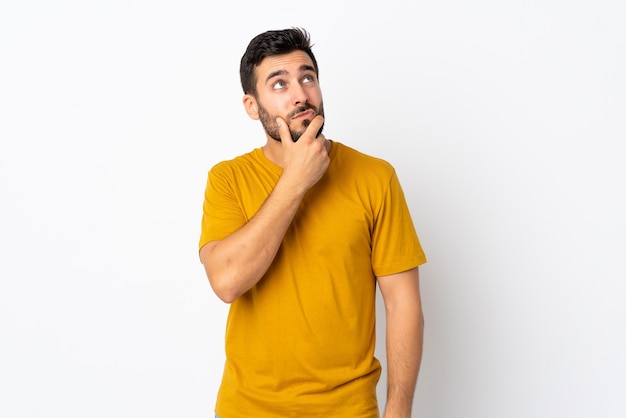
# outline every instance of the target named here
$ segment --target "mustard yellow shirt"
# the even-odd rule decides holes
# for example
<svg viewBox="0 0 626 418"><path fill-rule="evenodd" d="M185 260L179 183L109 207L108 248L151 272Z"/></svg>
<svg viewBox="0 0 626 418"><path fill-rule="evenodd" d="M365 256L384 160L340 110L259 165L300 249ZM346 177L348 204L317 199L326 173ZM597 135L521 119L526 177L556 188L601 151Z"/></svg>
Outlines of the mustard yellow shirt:
<svg viewBox="0 0 626 418"><path fill-rule="evenodd" d="M330 154L330 165L322 179L307 192L272 264L262 279L254 287L231 304L226 329L226 360L215 412L222 418L306 417L371 418L379 416L375 389L382 369L375 356L375 311L376 277L405 271L426 262L399 182L393 167L385 161L361 153L338 142L333 142ZM262 149L258 148L247 154L215 165L209 172L204 201L200 247L208 242L225 238L251 219L273 189L283 170L264 156Z"/></svg>

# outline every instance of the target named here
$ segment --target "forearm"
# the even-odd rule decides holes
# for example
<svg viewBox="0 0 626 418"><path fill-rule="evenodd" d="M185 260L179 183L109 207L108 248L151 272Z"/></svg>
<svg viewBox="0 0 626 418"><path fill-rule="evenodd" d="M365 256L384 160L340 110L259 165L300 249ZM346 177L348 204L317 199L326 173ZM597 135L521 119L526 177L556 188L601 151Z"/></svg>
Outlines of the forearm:
<svg viewBox="0 0 626 418"><path fill-rule="evenodd" d="M323 124L323 117L318 115L311 122L298 142L293 142L287 123L281 118L276 119L281 135L280 149L273 139L268 140L267 150L282 165L283 171L273 190L256 214L244 226L223 240L206 243L200 251L200 257L212 287L217 295L226 302L230 303L253 287L263 276L271 264L306 192L323 176L330 162L328 154L330 144L321 134L317 135Z"/></svg>
<svg viewBox="0 0 626 418"><path fill-rule="evenodd" d="M222 240L209 243L200 250L200 257L212 287L216 294L227 303L231 302L254 286L262 277L269 267L275 257L284 236L296 213L304 192L296 190L284 181L279 180L272 192L258 211L247 223L234 233Z"/></svg>
<svg viewBox="0 0 626 418"><path fill-rule="evenodd" d="M405 304L387 309L387 324L386 341L388 378L387 399L384 418L410 418L417 378L421 362L423 342L423 335L424 323L420 305Z"/></svg>

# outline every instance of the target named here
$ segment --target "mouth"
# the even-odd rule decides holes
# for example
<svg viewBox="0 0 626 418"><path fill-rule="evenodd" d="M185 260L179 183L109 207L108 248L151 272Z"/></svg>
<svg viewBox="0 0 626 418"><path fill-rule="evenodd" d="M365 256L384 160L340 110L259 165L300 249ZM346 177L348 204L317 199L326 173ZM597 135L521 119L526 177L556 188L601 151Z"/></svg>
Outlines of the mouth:
<svg viewBox="0 0 626 418"><path fill-rule="evenodd" d="M292 120L311 119L315 116L315 112L311 109L307 109L307 110L300 112L296 114L291 118Z"/></svg>

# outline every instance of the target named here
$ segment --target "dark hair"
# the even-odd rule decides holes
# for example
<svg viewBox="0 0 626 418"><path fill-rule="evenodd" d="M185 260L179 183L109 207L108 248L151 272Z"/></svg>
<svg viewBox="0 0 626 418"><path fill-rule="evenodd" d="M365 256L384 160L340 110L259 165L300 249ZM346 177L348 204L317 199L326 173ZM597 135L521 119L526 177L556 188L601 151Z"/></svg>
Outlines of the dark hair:
<svg viewBox="0 0 626 418"><path fill-rule="evenodd" d="M269 56L286 54L298 50L306 52L312 60L316 72L319 77L319 72L317 62L312 51L312 46L308 32L301 28L291 28L282 30L273 30L267 31L258 35L251 40L240 62L240 78L242 87L245 94L251 94L255 96L257 95L256 85L257 81L255 73L255 67L259 65L263 59Z"/></svg>

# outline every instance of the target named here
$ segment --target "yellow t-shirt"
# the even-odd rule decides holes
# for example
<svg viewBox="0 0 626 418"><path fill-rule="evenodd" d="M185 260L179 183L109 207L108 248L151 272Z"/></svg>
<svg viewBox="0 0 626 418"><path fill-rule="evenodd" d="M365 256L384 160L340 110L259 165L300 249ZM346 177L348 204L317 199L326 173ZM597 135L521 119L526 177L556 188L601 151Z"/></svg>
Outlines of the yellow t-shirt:
<svg viewBox="0 0 626 418"><path fill-rule="evenodd" d="M272 264L262 279L254 287L231 304L226 329L226 361L215 412L222 418L304 417L371 418L379 416L375 389L382 369L375 356L375 277L406 271L426 262L399 182L392 166L382 160L368 156L337 142L333 142L328 170L319 182L307 192ZM208 242L225 238L251 219L273 189L283 170L264 156L262 149L258 148L233 160L216 164L209 173L204 201L200 247Z"/></svg>

